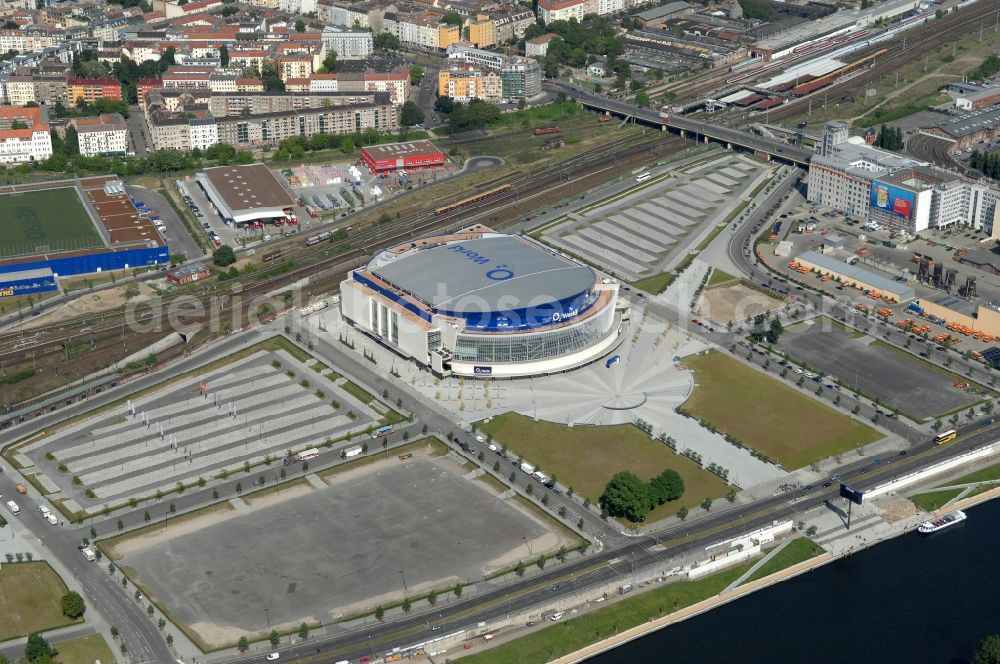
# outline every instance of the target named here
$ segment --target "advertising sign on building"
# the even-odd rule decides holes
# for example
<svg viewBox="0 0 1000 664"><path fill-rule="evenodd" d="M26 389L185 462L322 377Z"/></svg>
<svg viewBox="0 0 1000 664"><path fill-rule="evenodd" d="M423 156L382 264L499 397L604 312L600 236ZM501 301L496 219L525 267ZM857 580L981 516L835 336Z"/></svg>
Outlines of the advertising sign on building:
<svg viewBox="0 0 1000 664"><path fill-rule="evenodd" d="M890 184L876 181L872 185L871 191L870 206L884 211L907 220L911 220L915 203L915 194Z"/></svg>

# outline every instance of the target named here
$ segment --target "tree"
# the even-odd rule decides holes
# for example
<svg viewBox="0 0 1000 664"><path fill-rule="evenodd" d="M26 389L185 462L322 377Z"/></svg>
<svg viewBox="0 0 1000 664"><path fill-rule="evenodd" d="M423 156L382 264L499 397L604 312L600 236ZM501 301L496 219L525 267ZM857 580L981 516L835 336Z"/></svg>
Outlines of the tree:
<svg viewBox="0 0 1000 664"><path fill-rule="evenodd" d="M456 104L453 99L447 96L438 96L434 105L434 110L440 113L449 114L455 110Z"/></svg>
<svg viewBox="0 0 1000 664"><path fill-rule="evenodd" d="M34 662L54 657L54 651L48 642L39 633L31 633L28 637L25 650L25 658L30 662Z"/></svg>
<svg viewBox="0 0 1000 664"><path fill-rule="evenodd" d="M299 33L304 33L306 29L306 23L300 19L295 22L294 27L295 31Z"/></svg>
<svg viewBox="0 0 1000 664"><path fill-rule="evenodd" d="M621 471L612 478L599 500L600 506L612 516L622 516L634 522L642 522L648 514L651 506L650 490L634 473L627 471Z"/></svg>
<svg viewBox="0 0 1000 664"><path fill-rule="evenodd" d="M688 509L685 507L683 507L677 511L676 516L683 521L684 519L685 521L687 514L688 516Z"/></svg>
<svg viewBox="0 0 1000 664"><path fill-rule="evenodd" d="M424 114L421 108L413 101L406 101L402 107L400 118L400 123L404 126L411 127L423 123L424 119Z"/></svg>
<svg viewBox="0 0 1000 664"><path fill-rule="evenodd" d="M661 505L667 502L675 500L679 498L683 495L685 489L683 481L679 474L675 471L671 469L667 469L652 479L650 483L650 490L653 498Z"/></svg>
<svg viewBox="0 0 1000 664"><path fill-rule="evenodd" d="M401 606L402 610L408 614L412 607L412 602L409 597L405 597Z"/></svg>
<svg viewBox="0 0 1000 664"><path fill-rule="evenodd" d="M702 502L700 506L706 511L710 511L712 504L712 499L707 497L702 501Z"/></svg>
<svg viewBox="0 0 1000 664"><path fill-rule="evenodd" d="M237 647L240 653L246 653L249 649L249 642L246 636L241 636L238 641Z"/></svg>
<svg viewBox="0 0 1000 664"><path fill-rule="evenodd" d="M20 120L14 120L11 125L11 129L18 130L27 129L27 125L24 121Z"/></svg>
<svg viewBox="0 0 1000 664"><path fill-rule="evenodd" d="M280 642L280 636L276 630L272 630L269 635L269 641L272 646L277 646Z"/></svg>
<svg viewBox="0 0 1000 664"><path fill-rule="evenodd" d="M84 600L80 594L74 591L70 591L63 595L61 599L61 608L63 615L72 620L76 620L83 616L86 609Z"/></svg>
<svg viewBox="0 0 1000 664"><path fill-rule="evenodd" d="M383 620L385 614L384 610L381 606L377 606L374 614L376 619L380 621Z"/></svg>
<svg viewBox="0 0 1000 664"><path fill-rule="evenodd" d="M463 22L462 16L457 12L453 10L449 10L444 13L441 19L441 22L450 25L457 26L461 26Z"/></svg>
<svg viewBox="0 0 1000 664"><path fill-rule="evenodd" d="M332 73L335 71L337 63L337 53L331 49L327 51L327 52L324 58L322 66L323 72L320 73Z"/></svg>
<svg viewBox="0 0 1000 664"><path fill-rule="evenodd" d="M398 38L394 34L387 32L383 32L374 36L373 41L374 48L381 50L400 50L400 43Z"/></svg>
<svg viewBox="0 0 1000 664"><path fill-rule="evenodd" d="M220 63L222 67L227 67L229 64L230 58L227 45L226 44L222 44L219 49Z"/></svg>
<svg viewBox="0 0 1000 664"><path fill-rule="evenodd" d="M419 86L422 80L424 73L424 69L418 65L414 65L410 67L409 74L410 80L412 86Z"/></svg>
<svg viewBox="0 0 1000 664"><path fill-rule="evenodd" d="M1000 664L1000 635L989 635L982 639L977 648L973 656L973 664Z"/></svg>
<svg viewBox="0 0 1000 664"><path fill-rule="evenodd" d="M427 602L432 606L436 605L437 599L437 593L435 590L431 590L427 597Z"/></svg>
<svg viewBox="0 0 1000 664"><path fill-rule="evenodd" d="M303 640L307 640L309 632L309 627L304 621L300 626L298 632L298 636Z"/></svg>
<svg viewBox="0 0 1000 664"><path fill-rule="evenodd" d="M216 265L223 267L230 265L236 262L236 257L235 252L231 246L227 245L222 245L213 251L213 260Z"/></svg>
<svg viewBox="0 0 1000 664"><path fill-rule="evenodd" d="M647 108L650 104L650 98L648 93L644 90L639 90L635 96L635 104L641 108Z"/></svg>
<svg viewBox="0 0 1000 664"><path fill-rule="evenodd" d="M776 317L771 320L769 332L767 336L769 343L777 343L784 330L782 322Z"/></svg>
<svg viewBox="0 0 1000 664"><path fill-rule="evenodd" d="M453 588L453 594L459 599L462 595L463 589L461 583L456 582L455 586Z"/></svg>

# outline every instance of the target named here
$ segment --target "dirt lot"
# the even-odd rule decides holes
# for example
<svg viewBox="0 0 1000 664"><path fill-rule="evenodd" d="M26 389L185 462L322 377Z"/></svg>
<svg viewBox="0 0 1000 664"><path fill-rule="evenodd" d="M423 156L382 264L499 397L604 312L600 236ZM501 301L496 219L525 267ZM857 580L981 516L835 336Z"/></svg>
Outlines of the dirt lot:
<svg viewBox="0 0 1000 664"><path fill-rule="evenodd" d="M737 322L760 314L779 309L784 306L781 301L767 296L742 284L731 285L705 289L696 307L697 314L723 325L733 322Z"/></svg>
<svg viewBox="0 0 1000 664"><path fill-rule="evenodd" d="M25 322L24 328L29 329L63 321L78 316L114 310L122 306L126 301L125 294L126 286L118 287L84 295L74 299L62 306ZM146 301L155 296L155 292L149 285L138 283L139 295L127 300L136 303Z"/></svg>

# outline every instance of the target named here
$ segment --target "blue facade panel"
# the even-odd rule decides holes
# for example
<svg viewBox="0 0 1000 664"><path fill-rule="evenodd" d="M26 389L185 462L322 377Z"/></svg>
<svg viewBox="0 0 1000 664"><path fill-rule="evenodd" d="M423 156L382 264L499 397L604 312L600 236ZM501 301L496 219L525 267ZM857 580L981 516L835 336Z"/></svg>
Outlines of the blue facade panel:
<svg viewBox="0 0 1000 664"><path fill-rule="evenodd" d="M0 275L0 300L7 297L13 297L40 292L58 290L54 276L49 275L30 279L22 279L10 281L4 280Z"/></svg>
<svg viewBox="0 0 1000 664"><path fill-rule="evenodd" d="M373 290L393 302L394 302L428 322L432 320L430 314L402 297L393 291L383 287L367 277L356 271L352 273L354 280Z"/></svg>
<svg viewBox="0 0 1000 664"><path fill-rule="evenodd" d="M61 277L92 273L102 271L141 267L169 263L169 248L163 247L133 249L114 252L108 252L43 260L4 266L0 266L0 280L3 273L34 269L50 268L54 273Z"/></svg>

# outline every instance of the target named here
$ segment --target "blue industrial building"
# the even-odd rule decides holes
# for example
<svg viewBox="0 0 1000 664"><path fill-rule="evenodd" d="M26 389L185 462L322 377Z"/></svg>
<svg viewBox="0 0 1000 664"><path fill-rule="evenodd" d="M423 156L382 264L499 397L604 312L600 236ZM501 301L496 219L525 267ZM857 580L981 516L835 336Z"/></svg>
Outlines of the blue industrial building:
<svg viewBox="0 0 1000 664"><path fill-rule="evenodd" d="M57 289L55 278L52 270L48 268L40 268L38 269L23 269L12 272L6 272L0 275L0 298L13 297Z"/></svg>
<svg viewBox="0 0 1000 664"><path fill-rule="evenodd" d="M150 266L169 263L169 247L163 246L112 251L110 250L86 254L51 258L0 266L0 287L5 283L8 273L30 270L49 268L57 277L64 277L106 271Z"/></svg>

